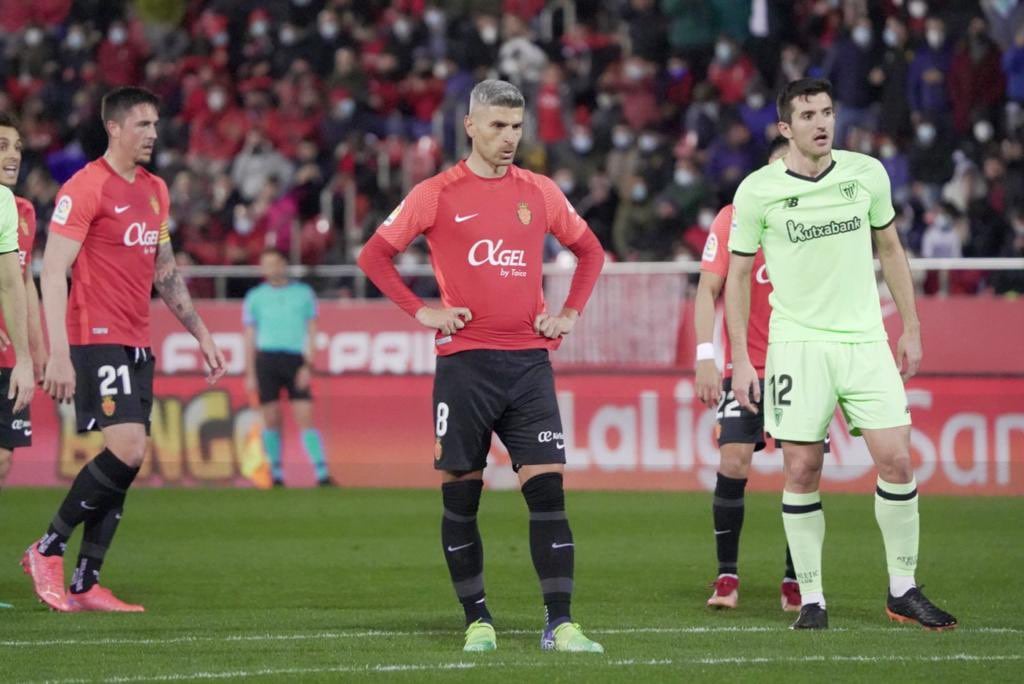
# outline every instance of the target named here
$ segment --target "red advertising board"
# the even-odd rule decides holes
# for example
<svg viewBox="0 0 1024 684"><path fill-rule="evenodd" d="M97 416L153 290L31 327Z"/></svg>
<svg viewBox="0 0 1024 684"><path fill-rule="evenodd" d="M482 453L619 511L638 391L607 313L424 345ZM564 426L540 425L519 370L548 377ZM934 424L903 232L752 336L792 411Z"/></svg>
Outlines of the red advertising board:
<svg viewBox="0 0 1024 684"><path fill-rule="evenodd" d="M713 486L718 457L713 438L714 414L694 400L692 378L675 374L563 374L557 379L569 462L567 480L571 488L707 490ZM921 378L911 381L908 394L914 421L912 448L922 492L936 493L1024 495L1024 379ZM341 484L374 487L435 487L439 479L432 469L433 447L429 376L378 376L360 375L315 378L316 418L323 431L332 473ZM257 414L247 404L241 377L230 377L212 389L198 376L158 377L153 418L154 451L139 479L147 485L245 485L246 455L258 430ZM17 452L8 482L12 485L52 485L68 482L99 449L98 434L75 436L71 409L58 410L43 396L33 406L34 446ZM833 429L833 448L824 468L824 490L872 492L875 475L862 439L851 438L838 420ZM312 485L314 473L303 457L292 426L285 425L285 473L289 484ZM751 488L778 491L782 485L780 452L771 450L755 455ZM501 445L495 441L487 474L489 487L515 487L515 477Z"/></svg>

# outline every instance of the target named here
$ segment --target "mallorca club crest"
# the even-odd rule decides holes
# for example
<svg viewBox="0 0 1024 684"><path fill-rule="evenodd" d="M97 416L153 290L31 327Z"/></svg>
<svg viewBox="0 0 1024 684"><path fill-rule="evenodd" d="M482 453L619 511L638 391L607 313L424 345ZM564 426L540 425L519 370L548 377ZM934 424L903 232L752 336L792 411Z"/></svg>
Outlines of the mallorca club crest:
<svg viewBox="0 0 1024 684"><path fill-rule="evenodd" d="M529 225L532 220L532 213L528 205L525 201L521 201L517 206L517 216L520 222L524 225Z"/></svg>
<svg viewBox="0 0 1024 684"><path fill-rule="evenodd" d="M442 443L440 438L438 437L435 442L434 449L434 455L435 461L439 461L442 457L443 453Z"/></svg>
<svg viewBox="0 0 1024 684"><path fill-rule="evenodd" d="M155 195L150 195L149 202L151 207L154 213L159 216L160 212L160 205L158 200Z"/></svg>
<svg viewBox="0 0 1024 684"><path fill-rule="evenodd" d="M112 417L116 410L116 403L112 397L108 395L103 397L101 404L102 410L105 416Z"/></svg>
<svg viewBox="0 0 1024 684"><path fill-rule="evenodd" d="M840 191L844 198L851 202L855 200L857 196L859 186L856 181L849 181L851 182L844 183L839 186Z"/></svg>

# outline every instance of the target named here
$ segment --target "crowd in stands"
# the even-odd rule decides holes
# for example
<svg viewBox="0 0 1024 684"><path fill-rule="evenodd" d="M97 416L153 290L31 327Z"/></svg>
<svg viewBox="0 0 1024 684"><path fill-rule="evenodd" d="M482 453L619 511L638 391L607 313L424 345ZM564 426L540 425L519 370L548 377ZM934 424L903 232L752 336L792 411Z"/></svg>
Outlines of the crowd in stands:
<svg viewBox="0 0 1024 684"><path fill-rule="evenodd" d="M745 175L763 163L776 118L774 96L781 84L807 74L831 79L838 109L836 146L878 156L891 176L900 230L911 253L918 256L1024 256L1024 3L1017 0L683 0L275 0L0 0L2 109L20 115L26 154L19 193L35 202L42 244L57 187L106 146L98 111L100 96L115 85L140 84L157 92L163 102L155 169L170 186L173 240L184 261L202 264L252 264L265 244L273 244L305 263L352 263L365 239L414 183L441 170L466 149L461 124L472 85L494 75L519 84L527 97L529 117L519 163L552 176L616 260L698 260L709 223ZM1024 291L1022 276L958 273L943 286L954 292ZM404 258L422 261L422 248Z"/></svg>

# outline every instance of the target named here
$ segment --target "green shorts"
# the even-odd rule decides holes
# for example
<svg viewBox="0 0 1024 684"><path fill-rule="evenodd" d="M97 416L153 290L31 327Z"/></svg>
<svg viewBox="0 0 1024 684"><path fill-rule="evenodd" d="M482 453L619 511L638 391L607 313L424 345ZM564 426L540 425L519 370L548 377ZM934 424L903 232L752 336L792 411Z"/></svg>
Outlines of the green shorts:
<svg viewBox="0 0 1024 684"><path fill-rule="evenodd" d="M902 380L887 342L846 343L817 341L769 343L764 384L765 430L777 439L815 443L824 439L838 402L853 435L859 435L862 429L881 429L910 425L911 416Z"/></svg>

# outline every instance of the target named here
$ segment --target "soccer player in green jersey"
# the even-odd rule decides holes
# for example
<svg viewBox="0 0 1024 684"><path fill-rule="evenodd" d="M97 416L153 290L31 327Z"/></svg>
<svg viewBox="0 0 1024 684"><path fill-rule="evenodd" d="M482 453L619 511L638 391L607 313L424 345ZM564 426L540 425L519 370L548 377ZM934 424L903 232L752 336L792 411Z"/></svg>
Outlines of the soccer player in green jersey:
<svg viewBox="0 0 1024 684"><path fill-rule="evenodd" d="M762 247L774 289L765 375L764 429L783 442L785 485L782 501L784 527L800 585L802 607L793 629L820 629L828 627L821 563L825 526L819 491L824 438L838 402L854 435L862 434L878 470L874 512L882 533L890 579L886 610L890 619L938 630L956 627L957 620L931 603L915 585L919 532L917 488L910 459L910 413L902 382L916 373L923 355L909 266L893 223L895 216L887 174L878 160L865 155L832 149L835 114L829 81L803 78L788 84L778 96L779 132L790 141L787 155L748 176L737 190L729 248L732 254L726 285L726 311L733 358L733 390L742 407L755 412L760 393L758 378L746 352L750 273L758 246ZM883 325L872 257L872 236L886 281L904 324L894 361Z"/></svg>

